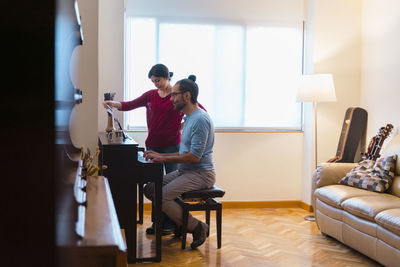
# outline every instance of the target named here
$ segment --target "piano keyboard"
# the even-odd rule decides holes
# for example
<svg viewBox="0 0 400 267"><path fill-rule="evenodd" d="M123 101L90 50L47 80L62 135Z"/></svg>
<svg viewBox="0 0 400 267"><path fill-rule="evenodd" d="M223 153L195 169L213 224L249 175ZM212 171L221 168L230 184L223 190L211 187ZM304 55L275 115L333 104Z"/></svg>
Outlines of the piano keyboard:
<svg viewBox="0 0 400 267"><path fill-rule="evenodd" d="M146 160L143 156L144 152L140 151L138 151L137 156L137 160L143 163L150 163L150 161L146 161Z"/></svg>

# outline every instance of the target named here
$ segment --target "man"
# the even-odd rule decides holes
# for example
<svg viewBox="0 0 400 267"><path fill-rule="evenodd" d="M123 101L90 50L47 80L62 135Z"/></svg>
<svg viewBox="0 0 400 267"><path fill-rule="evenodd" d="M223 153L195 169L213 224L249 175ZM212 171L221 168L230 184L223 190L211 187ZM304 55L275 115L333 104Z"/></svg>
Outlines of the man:
<svg viewBox="0 0 400 267"><path fill-rule="evenodd" d="M180 227L182 223L182 209L175 200L180 195L185 192L195 190L209 188L213 186L215 182L215 172L212 157L214 141L214 127L211 119L207 112L200 108L197 103L198 87L195 82L196 77L192 74L188 79L184 79L177 82L173 87L171 93L171 100L175 109L182 111L185 115L184 120L184 126L182 132L179 153L158 153L154 151L147 151L143 154L145 158L154 162L165 162L178 163L178 170L165 175L163 179L163 189L162 210ZM189 214L187 230L193 234L193 241L191 245L192 249L196 248L204 243L207 236L208 226L204 223L198 220ZM150 184L145 187L144 192L147 198L153 199L154 193L154 184Z"/></svg>

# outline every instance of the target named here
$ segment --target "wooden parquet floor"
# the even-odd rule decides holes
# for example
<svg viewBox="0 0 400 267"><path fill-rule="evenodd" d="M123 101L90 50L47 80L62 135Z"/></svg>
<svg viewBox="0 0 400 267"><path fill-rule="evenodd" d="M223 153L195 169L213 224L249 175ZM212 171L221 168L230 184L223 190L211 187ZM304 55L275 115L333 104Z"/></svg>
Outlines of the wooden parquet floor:
<svg viewBox="0 0 400 267"><path fill-rule="evenodd" d="M310 213L300 208L281 208L275 209L259 208L257 209L223 209L222 230L222 249L217 249L215 218L215 213L211 212L211 223L210 236L204 244L195 250L191 250L190 245L192 238L191 234L187 234L187 246L186 250L181 250L181 239L170 236L164 236L162 242L162 263L150 263L130 264L129 267L140 266L275 266L360 266L380 266L379 264L354 250L329 237L321 235L316 223L304 220L304 216ZM144 212L145 223L138 226L139 257L147 257L151 255L151 248L154 244L154 237L145 234L145 230L150 224L150 212ZM204 221L204 212L192 212L194 216Z"/></svg>

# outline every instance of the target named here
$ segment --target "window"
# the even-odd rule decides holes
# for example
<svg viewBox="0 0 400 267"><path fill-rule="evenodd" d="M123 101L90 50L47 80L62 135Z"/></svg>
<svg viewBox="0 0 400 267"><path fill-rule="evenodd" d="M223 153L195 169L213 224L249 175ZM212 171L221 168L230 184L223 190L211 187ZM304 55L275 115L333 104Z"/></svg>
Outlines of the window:
<svg viewBox="0 0 400 267"><path fill-rule="evenodd" d="M163 21L156 18L146 18L127 16L126 25L126 88L125 99L130 100L155 87L147 77L149 69L156 63L164 63L174 74L171 84L191 74L196 75L200 91L198 100L207 110L211 116L217 129L269 129L296 130L301 129L301 104L296 102L295 96L302 65L302 26L275 26L214 23L184 23L172 21ZM145 109L138 109L127 113L127 129L145 127Z"/></svg>

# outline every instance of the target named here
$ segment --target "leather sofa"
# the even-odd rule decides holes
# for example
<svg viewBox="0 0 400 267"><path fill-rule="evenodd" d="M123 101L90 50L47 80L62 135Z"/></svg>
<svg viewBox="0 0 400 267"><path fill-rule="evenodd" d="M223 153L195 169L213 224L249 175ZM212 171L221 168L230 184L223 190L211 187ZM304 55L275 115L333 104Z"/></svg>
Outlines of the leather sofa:
<svg viewBox="0 0 400 267"><path fill-rule="evenodd" d="M332 237L382 264L386 266L400 266L400 133L389 141L384 148L381 155L386 156L397 154L397 160L395 170L395 175L392 186L384 193L377 193L354 187L337 184L351 169L353 169L358 163L323 163L319 164L313 176L312 188L313 196L312 200L317 224L322 233Z"/></svg>

